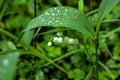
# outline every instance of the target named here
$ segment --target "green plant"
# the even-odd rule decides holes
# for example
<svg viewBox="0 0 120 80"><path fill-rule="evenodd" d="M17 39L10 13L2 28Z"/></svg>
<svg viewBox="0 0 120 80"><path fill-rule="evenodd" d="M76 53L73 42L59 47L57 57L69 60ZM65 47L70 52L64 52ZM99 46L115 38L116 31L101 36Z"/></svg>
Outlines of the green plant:
<svg viewBox="0 0 120 80"><path fill-rule="evenodd" d="M34 5L34 16L35 18L28 22L20 37L15 36L9 32L2 29L0 29L0 32L8 36L12 39L18 42L16 43L18 44L11 42L12 43L7 42L6 44L2 44L1 48L3 45L7 45L8 47L2 49L3 51L0 56L1 67L0 68L2 69L6 63L7 62L4 62L5 59L9 60L15 59L14 65L11 60L10 62L8 63L13 65L9 66L10 68L6 68L2 71L1 69L0 75L4 75L0 77L1 80L7 80L8 73L4 73L5 71L4 72L5 69L12 70L13 73L8 76L12 77L8 80L13 80L13 75L17 62L19 58L17 57L21 54L22 55L33 55L27 58L31 60L30 61L29 63L26 59L24 62L24 58L21 58L21 60L18 66L21 66L17 69L22 73L18 73L22 75L18 78L21 80L27 79L25 76L27 74L31 71L30 75L28 79L33 79L40 80L42 76L42 80L49 79L49 77L45 79L45 74L47 74L52 68L53 72L56 67L59 71L54 72L53 74L58 73L59 75L56 74L56 79L58 78L62 79L63 75L68 75L68 78L71 78L77 80L83 79L88 80L93 79L97 80L101 79L98 73L103 73L99 71L99 67L98 65L102 66L107 72L105 75L102 75L105 80L106 77L104 76L108 76L108 78L115 80L115 77L109 69L104 64L99 61L99 57L101 49L102 48L109 52L109 51L103 40L105 40L105 37L119 30L119 28L113 32L109 32L104 36L103 37L101 32L100 34L100 28L103 22L105 22L104 18L109 14L119 1L120 0L102 0L102 1L98 10L92 11L85 15L84 12L84 4L83 0L79 0L80 11L75 9L71 7L66 7L62 6L59 0L55 0L56 2L59 6L48 9L41 14L40 16L36 17L36 8ZM35 40L40 35L45 35L43 38L43 42L41 43ZM42 27L46 27L51 30L42 33L38 33L44 28ZM97 19L91 20L90 19L91 17L95 17L91 14L97 14ZM67 64L70 62L68 61L64 62L64 59L70 59L71 64ZM57 35L57 36L50 35L51 33L55 33L56 31ZM51 75L50 77L51 79L55 79L55 77ZM45 45L48 42L50 42L50 46ZM54 42L54 37L56 37L56 41L57 43ZM77 45L75 44L75 40L78 40ZM9 48L9 43L11 47L11 43L14 46ZM73 64L73 67L74 65L75 69L71 70ZM35 28L37 29L36 34L35 32ZM66 46L67 47L67 51L65 51ZM79 65L79 60L81 64L82 65ZM80 74L83 76L79 77L79 75ZM63 32L63 35L59 33ZM54 46L51 46L53 42ZM92 73L94 70L95 74ZM94 56L92 58L92 55L96 55ZM28 66L28 69L25 67ZM25 68L26 69L21 69L21 68ZM88 61L88 65L87 63L86 61ZM80 66L84 65L84 67ZM84 74L87 73L87 75ZM36 1L35 4L36 6ZM12 49L13 51L10 50ZM12 56L9 55L11 54ZM71 56L70 58L68 57ZM31 75L36 75L34 76Z"/></svg>

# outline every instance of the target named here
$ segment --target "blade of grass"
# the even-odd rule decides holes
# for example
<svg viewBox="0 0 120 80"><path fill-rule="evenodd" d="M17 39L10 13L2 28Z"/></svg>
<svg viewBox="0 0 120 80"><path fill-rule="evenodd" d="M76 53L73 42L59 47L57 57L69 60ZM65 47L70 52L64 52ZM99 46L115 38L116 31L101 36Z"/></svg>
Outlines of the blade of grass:
<svg viewBox="0 0 120 80"><path fill-rule="evenodd" d="M19 37L22 37L18 39L21 39L18 41L23 41L27 43L28 44L30 44L34 36L35 30L34 28L33 30L25 31L22 36ZM32 1L34 2L34 19L37 15L37 8L36 4L37 4L36 0ZM38 30L39 30L39 29L38 28Z"/></svg>
<svg viewBox="0 0 120 80"><path fill-rule="evenodd" d="M22 34L23 35L19 37L19 41L23 41L27 43L28 44L30 44L33 38L35 30L28 30L30 31L26 31Z"/></svg>
<svg viewBox="0 0 120 80"><path fill-rule="evenodd" d="M103 20L102 24L103 23L114 22L119 22L120 20L120 19L112 19L108 20Z"/></svg>
<svg viewBox="0 0 120 80"><path fill-rule="evenodd" d="M112 79L115 80L114 76L113 75L109 69L109 68L106 67L102 62L98 61L99 65L101 65L101 67L103 67L107 72L108 73L109 73Z"/></svg>
<svg viewBox="0 0 120 80"><path fill-rule="evenodd" d="M80 49L79 49L72 51L61 56L55 59L50 62L49 61L46 65L45 63L43 66L40 67L44 67L53 63L64 58L69 56L80 51Z"/></svg>
<svg viewBox="0 0 120 80"><path fill-rule="evenodd" d="M92 72L93 68L91 68L88 74L85 79L86 80L90 80L90 79Z"/></svg>
<svg viewBox="0 0 120 80"><path fill-rule="evenodd" d="M87 13L86 16L88 16L97 12L98 12L98 9L94 9L96 10L93 10Z"/></svg>
<svg viewBox="0 0 120 80"><path fill-rule="evenodd" d="M101 22L105 16L109 14L111 12L109 11L113 11L112 10L117 4L120 0L102 0L102 1L99 8L98 15L98 22Z"/></svg>
<svg viewBox="0 0 120 80"><path fill-rule="evenodd" d="M109 37L110 35L116 32L120 31L120 27L117 28L111 31L104 35L102 36L105 38Z"/></svg>
<svg viewBox="0 0 120 80"><path fill-rule="evenodd" d="M95 80L98 80L99 75L98 71L98 67L99 55L98 57L99 50L98 52L99 48L99 44L98 37L95 41L95 53L96 57L95 68Z"/></svg>
<svg viewBox="0 0 120 80"><path fill-rule="evenodd" d="M106 15L108 15L117 4L120 0L102 0L102 1L99 8L97 20L96 33L97 35L99 32L100 26L102 21Z"/></svg>

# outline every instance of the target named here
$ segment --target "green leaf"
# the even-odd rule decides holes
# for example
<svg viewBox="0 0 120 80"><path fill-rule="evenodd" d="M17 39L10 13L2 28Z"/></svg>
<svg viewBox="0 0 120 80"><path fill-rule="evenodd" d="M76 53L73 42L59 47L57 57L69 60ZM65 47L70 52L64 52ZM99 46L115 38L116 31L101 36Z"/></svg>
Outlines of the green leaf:
<svg viewBox="0 0 120 80"><path fill-rule="evenodd" d="M84 78L85 74L85 72L81 70L76 68L75 70L74 68L74 71L75 75L74 80L80 80Z"/></svg>
<svg viewBox="0 0 120 80"><path fill-rule="evenodd" d="M98 22L101 22L105 16L109 14L110 12L116 5L120 0L102 0L102 2L99 9L98 14Z"/></svg>
<svg viewBox="0 0 120 80"><path fill-rule="evenodd" d="M73 8L69 7L53 7L55 8L51 8L45 11L39 16L30 21L27 25L27 28L25 30L33 29L34 28L44 26L54 26L54 27L58 26L67 27L71 29L75 30L82 33L87 36L93 38L94 32L93 26L84 15L77 10Z"/></svg>
<svg viewBox="0 0 120 80"><path fill-rule="evenodd" d="M68 72L68 77L70 78L74 78L75 75L73 71L69 71L71 72Z"/></svg>
<svg viewBox="0 0 120 80"><path fill-rule="evenodd" d="M45 77L43 71L38 71L36 75L35 80L44 80Z"/></svg>
<svg viewBox="0 0 120 80"><path fill-rule="evenodd" d="M30 44L34 36L34 34L35 30L28 30L30 31L25 31L25 33L23 33L23 35L19 37L21 42L22 41L23 41L27 43L28 44Z"/></svg>
<svg viewBox="0 0 120 80"><path fill-rule="evenodd" d="M12 51L10 52L7 53L9 54L0 55L0 80L13 80L14 74L16 69L16 65L18 61L19 53L20 52Z"/></svg>
<svg viewBox="0 0 120 80"><path fill-rule="evenodd" d="M71 56L71 62L74 64L78 64L78 63L80 59L80 58L79 54L75 54Z"/></svg>
<svg viewBox="0 0 120 80"><path fill-rule="evenodd" d="M84 71L81 70L76 68L77 69L75 69L72 71L68 72L68 77L70 78L74 78L74 80L79 80L83 79L85 74Z"/></svg>

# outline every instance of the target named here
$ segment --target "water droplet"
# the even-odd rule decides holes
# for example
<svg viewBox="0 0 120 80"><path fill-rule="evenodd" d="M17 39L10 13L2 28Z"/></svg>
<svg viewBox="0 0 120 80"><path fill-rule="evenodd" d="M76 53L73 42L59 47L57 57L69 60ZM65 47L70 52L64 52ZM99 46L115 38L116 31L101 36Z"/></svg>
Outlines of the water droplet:
<svg viewBox="0 0 120 80"><path fill-rule="evenodd" d="M56 6L54 9L55 10L57 10Z"/></svg>
<svg viewBox="0 0 120 80"><path fill-rule="evenodd" d="M49 15L48 11L47 13L46 11L45 15Z"/></svg>
<svg viewBox="0 0 120 80"><path fill-rule="evenodd" d="M61 11L57 10L58 13L61 13L59 12Z"/></svg>
<svg viewBox="0 0 120 80"><path fill-rule="evenodd" d="M41 22L44 22L46 20L41 20Z"/></svg>
<svg viewBox="0 0 120 80"><path fill-rule="evenodd" d="M68 14L65 13L62 15L66 16Z"/></svg>
<svg viewBox="0 0 120 80"><path fill-rule="evenodd" d="M57 15L53 13L54 14L50 14L53 16Z"/></svg>
<svg viewBox="0 0 120 80"><path fill-rule="evenodd" d="M68 12L68 9L65 9L65 12Z"/></svg>
<svg viewBox="0 0 120 80"><path fill-rule="evenodd" d="M4 59L3 61L3 65L6 66L8 66L9 62L8 59Z"/></svg>
<svg viewBox="0 0 120 80"><path fill-rule="evenodd" d="M64 23L60 22L61 25Z"/></svg>
<svg viewBox="0 0 120 80"><path fill-rule="evenodd" d="M40 17L39 15L39 18L44 16L43 13Z"/></svg>
<svg viewBox="0 0 120 80"><path fill-rule="evenodd" d="M60 21L58 20L54 21L58 23Z"/></svg>
<svg viewBox="0 0 120 80"><path fill-rule="evenodd" d="M54 21L50 21L49 20L48 25L52 23Z"/></svg>

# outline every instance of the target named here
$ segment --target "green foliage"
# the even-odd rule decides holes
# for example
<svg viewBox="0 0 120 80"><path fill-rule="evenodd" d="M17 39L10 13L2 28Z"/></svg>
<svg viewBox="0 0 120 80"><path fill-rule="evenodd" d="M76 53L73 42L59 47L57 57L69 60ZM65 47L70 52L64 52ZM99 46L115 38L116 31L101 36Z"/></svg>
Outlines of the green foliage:
<svg viewBox="0 0 120 80"><path fill-rule="evenodd" d="M0 55L0 80L13 80L14 79L14 75L15 73L16 67L18 60L18 58L20 54L18 51L10 51L12 52L8 51L10 52L4 52L4 54Z"/></svg>
<svg viewBox="0 0 120 80"><path fill-rule="evenodd" d="M0 3L0 80L74 80L118 80L120 77L120 50L119 52L120 46L120 40L119 36L120 30L119 25L120 11L119 0L101 0L101 4L95 0L87 0L89 1L83 0L35 0L37 1L36 5L35 5L34 0L10 0L4 1L6 0L1 0ZM36 12L37 12L35 15L35 6L36 6ZM35 17L36 14L40 16Z"/></svg>
<svg viewBox="0 0 120 80"><path fill-rule="evenodd" d="M119 1L120 0L114 0L108 1L110 0L103 0L100 6L98 13L98 22L101 22L105 16L109 14L110 12L116 5Z"/></svg>
<svg viewBox="0 0 120 80"><path fill-rule="evenodd" d="M85 74L84 71L83 71L79 69L74 69L74 70L69 72L68 75L69 78L73 78L75 80L79 80L84 79Z"/></svg>
<svg viewBox="0 0 120 80"><path fill-rule="evenodd" d="M36 76L35 80L45 80L45 77L43 72L42 71L38 71L36 75Z"/></svg>
<svg viewBox="0 0 120 80"><path fill-rule="evenodd" d="M79 0L78 5L80 12L84 13L84 0Z"/></svg>
<svg viewBox="0 0 120 80"><path fill-rule="evenodd" d="M74 8L66 7L57 7L49 9L44 12L39 16L36 18L32 20L27 24L27 28L25 30L33 29L34 28L44 26L58 26L67 27L78 31L81 32L87 36L93 38L94 32L92 24L90 23L84 15L75 9Z"/></svg>
<svg viewBox="0 0 120 80"><path fill-rule="evenodd" d="M102 0L102 2L98 11L97 22L98 22L97 25L97 34L99 31L100 25L105 16L109 14L110 12L116 5L119 1L120 0L110 0L112 1L106 0Z"/></svg>
<svg viewBox="0 0 120 80"><path fill-rule="evenodd" d="M59 48L55 47L46 47L47 52L48 50L48 56L50 57L54 57L52 58L59 56L61 56L62 52L61 53L61 48L57 47Z"/></svg>

